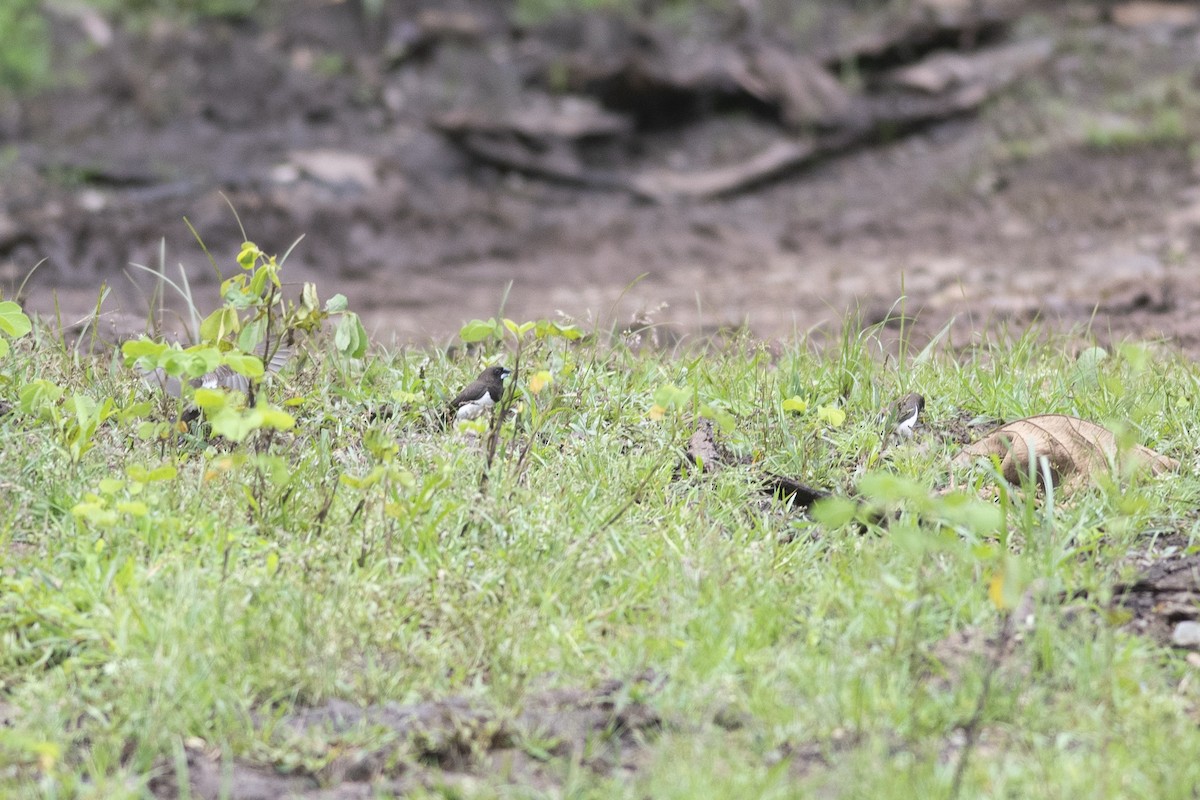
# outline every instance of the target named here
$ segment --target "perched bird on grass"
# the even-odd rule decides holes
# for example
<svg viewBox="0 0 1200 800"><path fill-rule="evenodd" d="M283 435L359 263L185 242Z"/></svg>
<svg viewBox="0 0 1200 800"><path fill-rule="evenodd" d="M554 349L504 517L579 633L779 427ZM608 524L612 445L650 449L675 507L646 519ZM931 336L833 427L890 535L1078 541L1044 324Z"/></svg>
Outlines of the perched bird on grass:
<svg viewBox="0 0 1200 800"><path fill-rule="evenodd" d="M889 435L893 433L903 438L911 438L914 434L914 427L919 423L919 417L925 406L925 400L923 396L917 393L910 393L899 399L885 416L887 431Z"/></svg>
<svg viewBox="0 0 1200 800"><path fill-rule="evenodd" d="M502 398L504 390L503 382L511 374L511 370L502 366L495 366L487 368L470 384L450 402L447 415L455 421L474 419L491 410Z"/></svg>

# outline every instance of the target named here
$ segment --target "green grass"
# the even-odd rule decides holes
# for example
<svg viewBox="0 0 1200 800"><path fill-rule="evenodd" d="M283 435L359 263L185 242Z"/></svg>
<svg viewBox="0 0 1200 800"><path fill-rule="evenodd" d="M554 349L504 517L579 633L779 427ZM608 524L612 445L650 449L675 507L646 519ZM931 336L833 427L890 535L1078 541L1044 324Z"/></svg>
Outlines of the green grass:
<svg viewBox="0 0 1200 800"><path fill-rule="evenodd" d="M40 10L38 0L10 0L0 6L0 30L5 31L6 45L0 49L0 100L4 99L5 94L28 91L46 84L50 76L50 57L47 26Z"/></svg>
<svg viewBox="0 0 1200 800"><path fill-rule="evenodd" d="M52 53L47 9L40 0L5 0L0 6L0 30L4 37L4 46L0 48L0 101L79 80L69 65L84 51L82 47L72 48L70 52ZM86 4L109 17L136 30L145 29L153 18L164 17L178 22L209 18L240 19L265 16L281 4L273 0L85 0Z"/></svg>
<svg viewBox="0 0 1200 800"><path fill-rule="evenodd" d="M0 417L5 467L0 485L0 710L0 795L18 797L140 797L151 770L174 762L184 741L204 740L225 754L271 765L326 762L343 743L289 743L263 722L335 697L361 704L465 696L504 712L546 686L584 686L654 670L663 687L645 699L665 721L631 778L601 777L561 756L549 763L566 795L601 797L949 796L961 748L954 744L980 700L989 664L980 658L948 672L933 655L936 644L958 630L1000 626L987 587L997 573L1017 592L1036 579L1045 587L1036 625L991 682L959 796L1064 797L1184 796L1199 782L1196 687L1184 659L1122 629L1101 611L1129 553L1145 546L1149 530L1195 536L1196 368L1158 348L1129 345L1078 366L1064 341L1029 334L958 353L886 358L869 332L819 351L799 341L774 354L749 340L711 352L636 353L606 339L529 341L521 357L519 426L506 425L485 483L485 449L469 435L432 429L425 419L479 370L479 359L405 350L351 362L317 346L313 359L286 369L268 393L297 417L295 430L238 446L141 440L136 422L104 424L89 451L73 464L52 426L19 413ZM821 525L758 494L753 477L762 467L843 492L889 473L932 493L947 484L954 446L936 433L952 417L1016 418L1042 412L1066 412L1111 425L1184 462L1180 475L1098 487L1052 503L1015 493L974 505L1005 520L999 529L978 526L985 513L955 517L948 500L899 500L908 489L874 494L890 511L887 526ZM12 399L35 377L118 402L158 399L114 357L78 357L40 328L0 361L0 396ZM734 426L722 440L754 464L674 478L700 407ZM927 395L929 429L915 441L881 448L876 413L890 399L915 389ZM394 454L394 481L360 490L340 478L365 474ZM131 465L176 467L175 478L112 485ZM557 790L491 785L484 773L480 796L558 796ZM72 510L91 493L118 514L106 525ZM690 398L653 420L654 396L670 383ZM820 748L827 761L802 773L786 755L805 746ZM1070 615L1054 598L1082 593L1089 612ZM969 493L995 485L986 472L958 477ZM837 406L848 415L838 428L817 417L819 406ZM554 382L534 395L527 380L537 369L550 371ZM805 398L808 411L785 414L782 401ZM512 352L493 344L483 355L513 363ZM371 412L390 403L397 413L372 420ZM379 745L367 731L355 746Z"/></svg>

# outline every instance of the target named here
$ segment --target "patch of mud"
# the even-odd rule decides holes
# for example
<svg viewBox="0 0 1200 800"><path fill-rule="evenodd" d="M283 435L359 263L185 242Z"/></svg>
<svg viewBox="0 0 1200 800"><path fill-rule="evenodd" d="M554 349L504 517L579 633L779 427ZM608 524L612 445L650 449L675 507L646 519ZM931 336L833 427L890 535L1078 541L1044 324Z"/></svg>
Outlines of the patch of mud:
<svg viewBox="0 0 1200 800"><path fill-rule="evenodd" d="M839 731L826 740L813 740L797 742L784 742L769 753L765 759L769 767L781 762L787 762L790 774L799 779L805 778L813 774L833 768L838 755L852 750L861 745L861 737L845 731Z"/></svg>
<svg viewBox="0 0 1200 800"><path fill-rule="evenodd" d="M1089 120L1111 99L1104 64L1145 85L1195 63L1190 39L1111 25L1089 3L1069 4L1013 30L1042 27L1076 44L1058 49L1027 92L1017 89L977 116L954 119L896 138L875 141L734 197L708 202L643 204L619 191L567 186L480 164L447 140L434 120L462 110L498 114L545 77L529 74L554 49L557 27L514 28L501 3L461 2L449 16L440 3L398 0L369 20L351 3L298 0L277 20L159 24L139 34L83 14L54 17L57 53L86 52L64 67L81 76L79 83L0 110L0 145L13 155L0 166L0 283L8 294L45 258L26 291L29 308L49 315L58 303L68 324L89 313L104 282L112 289L104 310L142 316L155 282L127 264L157 265L163 241L170 278L184 264L202 310L216 304L217 279L182 219L194 224L220 266L229 272L243 236L225 198L236 208L248 236L272 253L282 253L303 234L285 269L293 282L318 279L323 296L343 291L377 337L448 339L465 319L493 315L511 281L505 313L520 318L552 317L559 310L581 319L622 324L644 309L670 306L659 319L690 335L744 324L763 338L838 326L847 308L880 319L902 293L918 339L956 319L947 343L961 346L988 325L1088 325L1102 338L1163 336L1200 354L1200 284L1187 279L1200 265L1200 185L1184 143L1095 150L1068 123L1026 133L1038 92ZM636 129L628 141L597 156L609 167L735 163L746 150L781 134L780 120L718 104ZM820 62L820 43L853 42L870 4L830 3L795 40ZM738 18L713 12L678 38L727 48ZM1051 146L1015 157L1006 151L1050 138ZM919 49L967 46L934 38ZM786 39L786 20L768 29Z"/></svg>
<svg viewBox="0 0 1200 800"><path fill-rule="evenodd" d="M961 682L968 670L980 664L986 664L1009 681L1028 678L1032 671L1032 666L1024 656L1023 644L1033 624L1032 600L1013 612L1011 620L998 626L971 626L955 632L934 644L930 653L931 676L933 685L942 690L947 690Z"/></svg>
<svg viewBox="0 0 1200 800"><path fill-rule="evenodd" d="M976 413L960 408L955 410L948 416L931 423L936 429L937 434L942 441L950 444L961 445L967 445L979 438L985 432L997 426L999 421L979 417Z"/></svg>
<svg viewBox="0 0 1200 800"><path fill-rule="evenodd" d="M1155 543L1154 549L1141 552L1133 561L1139 568L1139 574L1133 581L1116 586L1114 593L1116 605L1133 615L1127 628L1160 644L1200 649L1200 573L1200 554L1188 546L1186 537L1170 535Z"/></svg>
<svg viewBox="0 0 1200 800"><path fill-rule="evenodd" d="M325 800L406 795L416 790L449 787L461 792L500 782L547 790L560 786L567 768L582 767L604 776L636 772L640 748L663 726L660 716L644 701L660 687L659 679L649 674L630 682L610 681L593 690L555 689L528 696L520 713L507 716L463 697L410 705L388 704L365 708L337 700L299 711L276 724L272 745L258 758L231 758L195 739L186 744L187 784L193 797L206 799L255 800L262 798L321 798ZM164 762L149 787L157 798L180 797L180 777L173 762Z"/></svg>

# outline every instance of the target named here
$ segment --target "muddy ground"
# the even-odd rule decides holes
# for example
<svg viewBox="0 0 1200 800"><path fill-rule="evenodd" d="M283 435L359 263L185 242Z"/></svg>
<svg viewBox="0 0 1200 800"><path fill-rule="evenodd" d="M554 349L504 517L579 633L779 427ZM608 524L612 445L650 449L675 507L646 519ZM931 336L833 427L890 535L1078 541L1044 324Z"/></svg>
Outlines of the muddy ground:
<svg viewBox="0 0 1200 800"><path fill-rule="evenodd" d="M224 20L134 26L52 6L56 57L68 86L0 107L0 142L5 149L0 188L0 280L8 296L43 259L24 291L27 306L47 314L57 303L67 324L85 316L106 283L108 323L127 328L117 311L143 320L154 279L128 264L158 265L163 244L169 276L184 264L201 308L216 304L214 272L183 221L190 220L227 273L241 240L231 203L252 240L278 254L303 237L286 262L291 281L317 280L324 297L342 291L382 340L449 342L463 320L492 315L507 295L506 314L526 319L564 314L623 325L640 313L690 336L743 325L762 338L836 327L847 308L881 321L900 297L927 335L954 317L956 343L997 319L1018 328L1039 317L1060 326L1090 323L1099 336L1165 337L1200 353L1200 280L1196 282L1200 181L1189 153L1188 111L1194 104L1200 21L1186 14L1143 20L1099 3L1034 4L996 36L1009 43L1048 38L1051 57L972 111L880 133L716 199L655 199L482 163L435 124L446 113L519 114L533 102L610 102L605 111L625 115L620 132L588 158L603 167L694 169L739 163L764 142L791 134L766 104L698 102L656 109L624 109L601 92L565 99L555 93L555 49L592 30L578 21L521 27L510 21L507 4L392 2L379 17L364 17L357 4L307 1L264 21ZM754 3L759 38L829 52L866 30L887 29L876 4L822 4L789 27L774 25L768 13L790 4ZM729 39L745 21L712 12L699 20L653 19L657 35L706 47ZM972 4L927 0L939 13Z"/></svg>

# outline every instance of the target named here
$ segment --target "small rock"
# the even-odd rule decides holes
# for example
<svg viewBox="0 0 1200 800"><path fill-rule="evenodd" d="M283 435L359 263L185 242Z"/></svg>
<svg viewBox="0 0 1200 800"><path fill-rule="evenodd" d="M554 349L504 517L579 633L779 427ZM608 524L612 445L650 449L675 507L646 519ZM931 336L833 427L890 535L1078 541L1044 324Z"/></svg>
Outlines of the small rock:
<svg viewBox="0 0 1200 800"><path fill-rule="evenodd" d="M1200 648L1200 622L1192 621L1182 621L1176 625L1172 634L1172 642L1176 647L1192 649Z"/></svg>
<svg viewBox="0 0 1200 800"><path fill-rule="evenodd" d="M370 158L353 152L324 149L302 151L294 151L289 154L289 162L303 174L332 187L368 190L374 189L378 183L376 162Z"/></svg>
<svg viewBox="0 0 1200 800"><path fill-rule="evenodd" d="M95 189L87 188L80 191L76 196L77 203L82 210L91 213L98 213L104 210L108 204L107 196L102 192Z"/></svg>
<svg viewBox="0 0 1200 800"><path fill-rule="evenodd" d="M1119 26L1129 28L1159 27L1169 29L1187 28L1200 24L1200 10L1191 5L1163 2L1156 0L1133 0L1112 8L1111 15L1113 22Z"/></svg>

